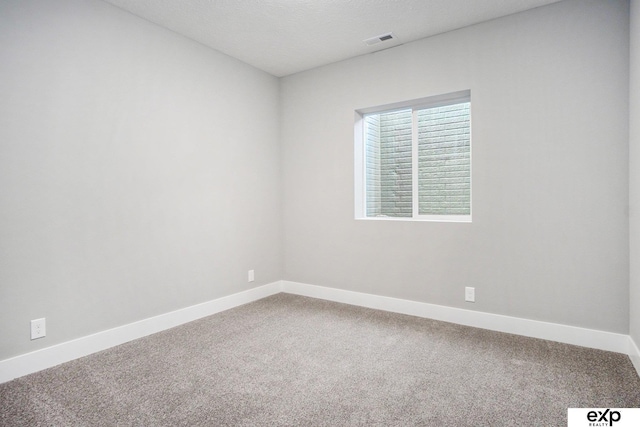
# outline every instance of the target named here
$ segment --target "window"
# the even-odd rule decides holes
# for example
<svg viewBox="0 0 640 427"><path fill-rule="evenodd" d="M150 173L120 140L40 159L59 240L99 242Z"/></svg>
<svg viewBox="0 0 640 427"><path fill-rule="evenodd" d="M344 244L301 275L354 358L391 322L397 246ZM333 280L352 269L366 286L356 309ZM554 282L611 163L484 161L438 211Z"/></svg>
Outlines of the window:
<svg viewBox="0 0 640 427"><path fill-rule="evenodd" d="M356 201L356 218L452 221L471 222L471 143L470 120L470 91L456 93L356 111L356 175L355 179Z"/></svg>

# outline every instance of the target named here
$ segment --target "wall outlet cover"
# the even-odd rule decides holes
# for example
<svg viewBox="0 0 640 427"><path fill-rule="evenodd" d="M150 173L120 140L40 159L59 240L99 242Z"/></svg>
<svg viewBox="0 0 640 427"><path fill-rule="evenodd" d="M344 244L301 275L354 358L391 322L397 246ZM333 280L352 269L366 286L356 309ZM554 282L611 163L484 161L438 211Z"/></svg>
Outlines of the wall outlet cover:
<svg viewBox="0 0 640 427"><path fill-rule="evenodd" d="M475 288L473 287L465 287L465 301L470 302L475 302Z"/></svg>
<svg viewBox="0 0 640 427"><path fill-rule="evenodd" d="M46 336L46 318L37 319L31 320L31 340L42 338Z"/></svg>

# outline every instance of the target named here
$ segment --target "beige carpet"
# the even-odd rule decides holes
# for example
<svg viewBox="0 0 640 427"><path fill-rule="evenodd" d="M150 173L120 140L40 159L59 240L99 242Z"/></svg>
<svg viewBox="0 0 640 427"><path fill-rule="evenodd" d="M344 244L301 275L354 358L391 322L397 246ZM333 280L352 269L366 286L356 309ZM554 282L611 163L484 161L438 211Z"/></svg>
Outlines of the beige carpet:
<svg viewBox="0 0 640 427"><path fill-rule="evenodd" d="M539 426L566 426L567 407L640 407L640 380L626 355L595 350L285 294L280 294L0 385L0 426L300 426Z"/></svg>

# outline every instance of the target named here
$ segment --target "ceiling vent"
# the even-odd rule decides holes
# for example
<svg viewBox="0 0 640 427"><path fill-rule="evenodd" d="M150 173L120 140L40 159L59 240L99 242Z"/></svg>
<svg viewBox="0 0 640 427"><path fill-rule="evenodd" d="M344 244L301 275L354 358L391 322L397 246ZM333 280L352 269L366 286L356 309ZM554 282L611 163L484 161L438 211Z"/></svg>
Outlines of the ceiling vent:
<svg viewBox="0 0 640 427"><path fill-rule="evenodd" d="M387 41L396 39L396 36L391 32L390 32L367 39L363 40L363 41L366 45L370 46L383 42L387 42Z"/></svg>

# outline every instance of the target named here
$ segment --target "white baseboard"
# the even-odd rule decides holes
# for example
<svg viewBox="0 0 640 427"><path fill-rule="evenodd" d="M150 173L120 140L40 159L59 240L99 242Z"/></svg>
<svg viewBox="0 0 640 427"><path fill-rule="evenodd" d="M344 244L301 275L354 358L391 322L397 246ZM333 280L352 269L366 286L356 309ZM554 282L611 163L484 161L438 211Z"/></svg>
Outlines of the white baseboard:
<svg viewBox="0 0 640 427"><path fill-rule="evenodd" d="M118 327L66 342L8 359L0 361L0 383L54 366L121 344L189 322L227 310L281 292L282 284L278 281L224 297Z"/></svg>
<svg viewBox="0 0 640 427"><path fill-rule="evenodd" d="M627 354L640 376L640 351L634 341L627 335L474 311L414 301L287 281L277 281L256 288L104 331L5 360L0 361L0 383L82 357L114 346L177 326L282 292L426 318L486 329Z"/></svg>
<svg viewBox="0 0 640 427"><path fill-rule="evenodd" d="M496 331L559 342L620 353L629 354L629 336L627 335L544 322L488 313L375 295L318 286L288 281L282 281L282 292L317 298L354 305L438 320Z"/></svg>
<svg viewBox="0 0 640 427"><path fill-rule="evenodd" d="M632 363L634 366L639 376L640 376L640 350L638 346L630 336L629 338L629 349L628 353Z"/></svg>

